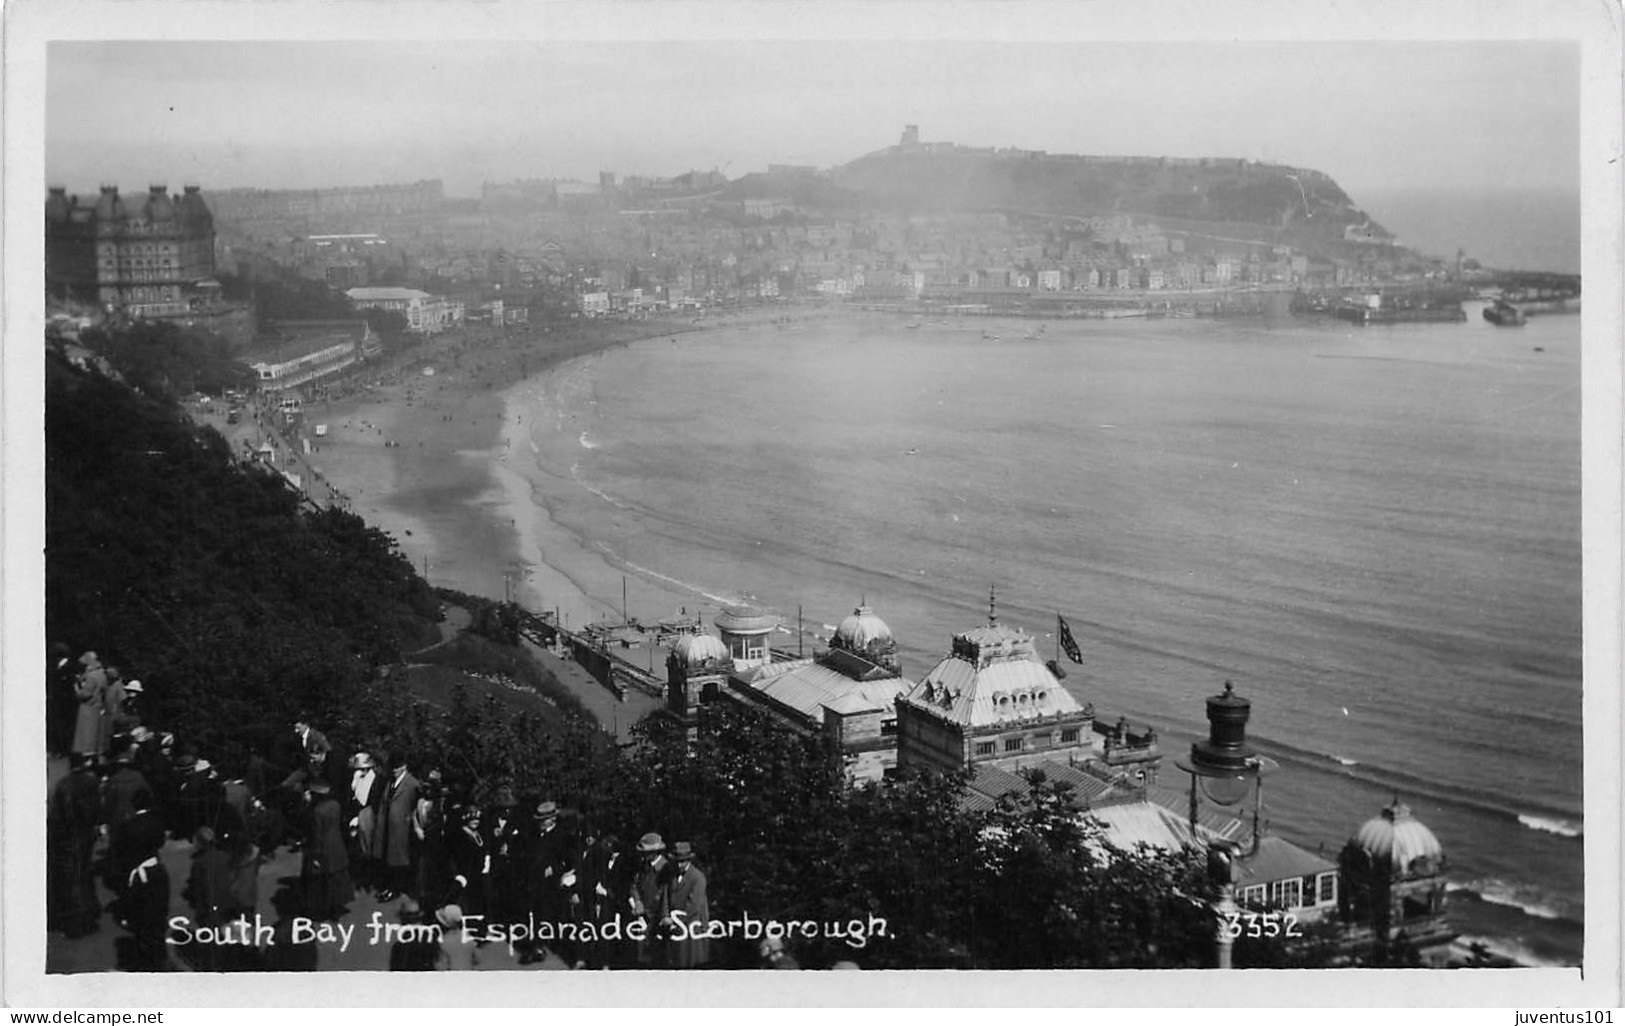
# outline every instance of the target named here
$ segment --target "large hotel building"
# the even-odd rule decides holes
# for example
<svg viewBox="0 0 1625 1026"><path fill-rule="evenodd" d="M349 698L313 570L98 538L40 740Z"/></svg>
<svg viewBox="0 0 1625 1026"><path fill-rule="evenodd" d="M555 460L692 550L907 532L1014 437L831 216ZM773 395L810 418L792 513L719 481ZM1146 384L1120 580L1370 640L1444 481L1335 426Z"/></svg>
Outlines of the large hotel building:
<svg viewBox="0 0 1625 1026"><path fill-rule="evenodd" d="M103 186L94 200L69 195L64 187L51 187L46 204L46 281L48 294L56 298L96 305L106 311L134 317L173 317L185 315L211 303L216 296L213 216L196 185L186 186L182 194L171 196L164 185L153 185L145 196L122 197L116 186Z"/></svg>

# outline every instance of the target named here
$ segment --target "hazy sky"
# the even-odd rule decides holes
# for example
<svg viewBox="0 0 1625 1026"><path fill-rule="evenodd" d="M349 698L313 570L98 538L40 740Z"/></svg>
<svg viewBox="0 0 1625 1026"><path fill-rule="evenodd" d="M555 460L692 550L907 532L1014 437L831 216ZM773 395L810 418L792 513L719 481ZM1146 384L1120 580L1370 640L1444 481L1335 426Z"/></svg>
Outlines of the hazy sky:
<svg viewBox="0 0 1625 1026"><path fill-rule="evenodd" d="M1565 42L1173 43L882 41L529 42L525 41L167 42L54 42L47 47L45 172L49 181L85 191L105 181L136 189L152 182L295 188L441 177L453 195L476 195L480 181L540 176L594 178L599 170L660 175L716 167L733 177L778 162L829 166L894 143L906 121L920 124L922 139L1078 153L1245 157L1308 166L1328 172L1350 191L1445 186L1579 189L1579 48Z"/></svg>

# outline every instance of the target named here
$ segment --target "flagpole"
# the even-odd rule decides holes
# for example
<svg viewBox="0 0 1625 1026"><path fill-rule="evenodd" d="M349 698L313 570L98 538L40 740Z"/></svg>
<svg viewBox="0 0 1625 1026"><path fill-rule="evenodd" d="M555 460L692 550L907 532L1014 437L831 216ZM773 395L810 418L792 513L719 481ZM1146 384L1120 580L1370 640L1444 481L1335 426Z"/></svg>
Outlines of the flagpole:
<svg viewBox="0 0 1625 1026"><path fill-rule="evenodd" d="M1055 651L1054 662L1058 667L1061 651L1061 641L1062 619L1058 611L1057 616L1057 629L1055 633Z"/></svg>

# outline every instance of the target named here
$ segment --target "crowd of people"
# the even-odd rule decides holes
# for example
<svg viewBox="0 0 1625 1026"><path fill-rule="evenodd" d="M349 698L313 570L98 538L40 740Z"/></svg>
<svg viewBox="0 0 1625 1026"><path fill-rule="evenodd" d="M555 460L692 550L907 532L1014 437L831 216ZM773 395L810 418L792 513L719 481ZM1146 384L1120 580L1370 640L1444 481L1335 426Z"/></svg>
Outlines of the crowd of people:
<svg viewBox="0 0 1625 1026"><path fill-rule="evenodd" d="M546 795L522 797L500 783L444 779L438 768L419 765L402 749L337 748L307 715L279 729L269 743L209 751L145 722L139 707L144 688L87 650L76 659L63 646L52 646L49 685L55 697L50 749L67 752L69 771L52 788L48 809L48 929L78 938L99 931L109 916L121 929L119 968L156 971L183 966L210 971L316 968L315 946L298 942L291 923L341 923L362 891L393 912L402 928L389 956L392 969L442 969L478 966L492 924L528 924L512 951L519 963L574 968L694 968L712 963L714 951L692 928L710 919L705 879L691 843L646 832L633 841L596 825ZM265 943L245 929L240 944L176 945L171 921L172 888L179 886L190 934L228 935L234 922L257 922L268 861L282 849L299 855L298 881L274 881L275 934ZM186 880L172 881L161 857L167 848L190 857ZM760 951L763 967L794 965L776 942ZM104 910L98 877L113 898ZM74 703L70 726L64 705Z"/></svg>

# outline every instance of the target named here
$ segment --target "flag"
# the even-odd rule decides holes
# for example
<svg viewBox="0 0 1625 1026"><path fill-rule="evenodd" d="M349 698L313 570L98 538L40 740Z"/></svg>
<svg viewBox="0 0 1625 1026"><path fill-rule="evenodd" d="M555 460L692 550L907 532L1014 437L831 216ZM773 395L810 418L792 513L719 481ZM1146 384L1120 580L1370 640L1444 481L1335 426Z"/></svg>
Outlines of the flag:
<svg viewBox="0 0 1625 1026"><path fill-rule="evenodd" d="M1078 664L1083 664L1081 651L1065 619L1057 613L1058 631L1061 646L1070 660Z"/></svg>

